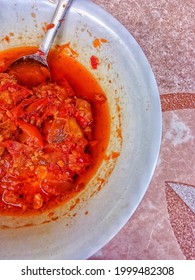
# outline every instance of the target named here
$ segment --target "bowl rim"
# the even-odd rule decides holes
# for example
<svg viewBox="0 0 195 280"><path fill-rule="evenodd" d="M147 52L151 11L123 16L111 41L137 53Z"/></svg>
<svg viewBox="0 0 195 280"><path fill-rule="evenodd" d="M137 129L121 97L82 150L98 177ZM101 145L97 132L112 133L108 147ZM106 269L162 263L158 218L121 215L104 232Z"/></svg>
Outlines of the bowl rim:
<svg viewBox="0 0 195 280"><path fill-rule="evenodd" d="M86 249L86 243L82 245L83 251L77 252L70 257L73 259L86 259L90 257L94 254L104 246L121 230L131 217L140 203L145 193L148 188L156 167L160 151L162 132L162 113L161 108L160 97L156 81L151 67L143 51L135 39L132 35L120 21L118 21L115 17L93 2L89 0L79 0L74 2L73 1L72 9L77 11L81 11L81 13L84 8L86 13L92 13L92 17L95 14L98 20L108 25L111 30L118 31L120 28L120 38L127 46L130 39L133 43L138 53L144 62L144 65L148 71L148 75L155 93L154 93L153 97L154 101L154 107L156 107L156 113L154 121L154 129L155 133L153 139L153 153L150 157L150 166L147 167L147 176L144 177L142 192L139 196L139 198L133 206L120 210L120 215L114 215L118 218L106 228L106 232L103 232L103 226L101 229L101 237L96 239L96 242L90 243L91 239L89 240ZM63 247L58 255L53 255L61 258L65 258L67 257L64 252ZM112 217L108 217L107 216L108 220ZM105 219L104 224L107 223ZM49 4L51 5L51 1Z"/></svg>

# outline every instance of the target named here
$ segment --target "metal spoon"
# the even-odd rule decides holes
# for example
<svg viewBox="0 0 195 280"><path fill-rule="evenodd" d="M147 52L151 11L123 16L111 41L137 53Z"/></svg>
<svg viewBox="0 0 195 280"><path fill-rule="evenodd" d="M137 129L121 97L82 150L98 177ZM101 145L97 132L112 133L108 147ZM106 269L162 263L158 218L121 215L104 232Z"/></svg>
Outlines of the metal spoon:
<svg viewBox="0 0 195 280"><path fill-rule="evenodd" d="M14 74L18 79L18 83L25 86L31 88L40 84L43 82L49 81L51 78L50 72L47 60L47 55L59 29L63 20L73 1L74 0L59 0L50 24L49 25L50 28L47 31L44 38L41 43L37 52L29 55L23 56L19 58L9 65L6 71L7 73Z"/></svg>

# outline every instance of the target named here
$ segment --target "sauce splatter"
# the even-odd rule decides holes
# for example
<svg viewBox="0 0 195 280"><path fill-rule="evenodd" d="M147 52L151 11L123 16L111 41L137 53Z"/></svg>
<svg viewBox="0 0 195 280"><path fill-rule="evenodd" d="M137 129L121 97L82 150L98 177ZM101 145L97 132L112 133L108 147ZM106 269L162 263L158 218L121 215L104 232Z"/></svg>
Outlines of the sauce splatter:
<svg viewBox="0 0 195 280"><path fill-rule="evenodd" d="M99 58L93 55L92 55L90 59L91 65L94 70L96 70L97 69L99 64L100 64L99 59Z"/></svg>
<svg viewBox="0 0 195 280"><path fill-rule="evenodd" d="M102 39L95 38L93 42L93 46L96 48L100 47L102 43L107 43L108 41L104 38L100 38Z"/></svg>
<svg viewBox="0 0 195 280"><path fill-rule="evenodd" d="M46 25L46 30L47 30L51 29L55 27L55 24L51 23Z"/></svg>

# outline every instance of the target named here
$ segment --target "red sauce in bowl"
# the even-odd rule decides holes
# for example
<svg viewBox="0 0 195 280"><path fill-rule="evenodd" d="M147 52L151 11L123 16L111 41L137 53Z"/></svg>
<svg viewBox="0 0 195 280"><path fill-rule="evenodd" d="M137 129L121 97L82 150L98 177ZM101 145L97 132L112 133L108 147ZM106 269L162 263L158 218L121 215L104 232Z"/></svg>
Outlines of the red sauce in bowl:
<svg viewBox="0 0 195 280"><path fill-rule="evenodd" d="M109 138L110 121L108 104L105 95L97 82L89 72L75 58L65 55L62 48L58 48L50 52L48 59L52 77L52 82L39 85L31 90L19 85L15 76L3 72L9 64L19 56L35 52L35 47L20 47L0 52L0 213L9 215L35 213L39 213L63 203L85 188L86 184L96 172L104 157Z"/></svg>

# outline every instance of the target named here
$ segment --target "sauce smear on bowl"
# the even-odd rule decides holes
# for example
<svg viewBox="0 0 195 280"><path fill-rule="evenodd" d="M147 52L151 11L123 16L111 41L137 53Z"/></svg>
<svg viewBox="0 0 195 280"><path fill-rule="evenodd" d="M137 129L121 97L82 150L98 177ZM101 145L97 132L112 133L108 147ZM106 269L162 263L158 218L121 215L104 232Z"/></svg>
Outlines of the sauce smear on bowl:
<svg viewBox="0 0 195 280"><path fill-rule="evenodd" d="M84 188L89 180L96 172L104 157L108 142L110 125L109 111L106 97L96 80L77 60L64 54L63 49L58 47L49 53L48 60L51 71L52 81L29 89L20 85L17 80L17 76L3 72L10 63L18 57L35 51L35 47L21 47L0 52L0 213L8 215L40 213L47 209L55 207L70 199Z"/></svg>

